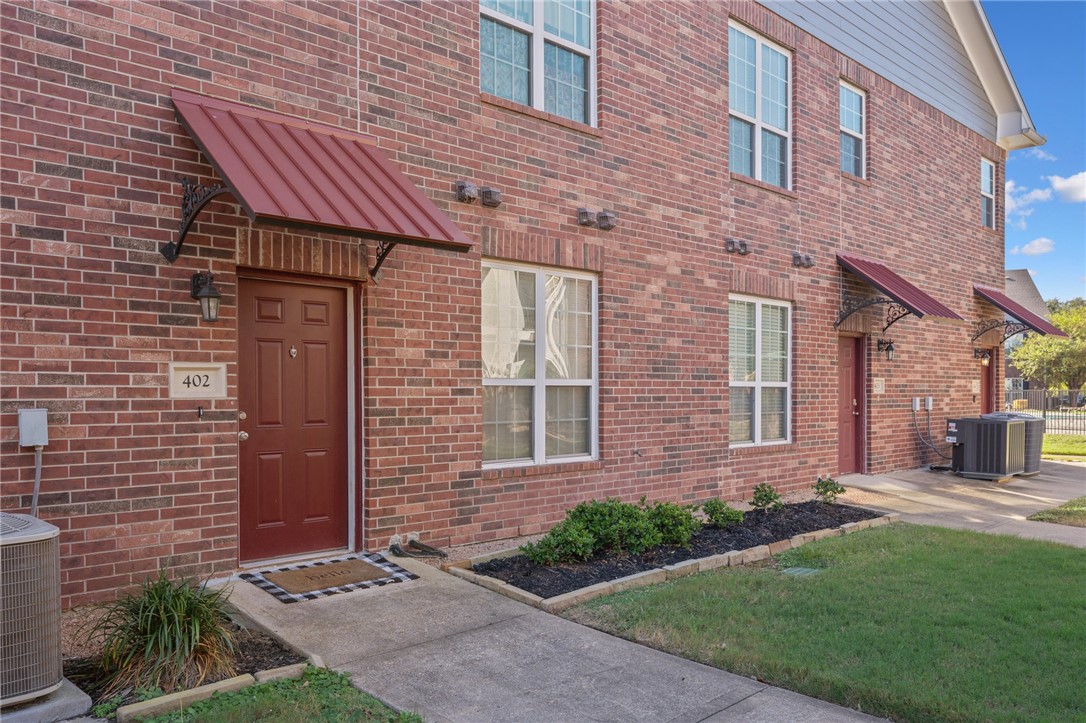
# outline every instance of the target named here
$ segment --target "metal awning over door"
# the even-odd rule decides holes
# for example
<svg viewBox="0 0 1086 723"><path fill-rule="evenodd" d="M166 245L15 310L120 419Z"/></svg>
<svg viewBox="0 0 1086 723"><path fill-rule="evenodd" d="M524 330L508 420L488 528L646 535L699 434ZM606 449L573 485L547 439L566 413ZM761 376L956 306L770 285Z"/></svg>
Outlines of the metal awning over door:
<svg viewBox="0 0 1086 723"><path fill-rule="evenodd" d="M907 281L881 262L840 251L836 253L837 263L883 293L884 297L846 299L835 323L835 327L839 325L849 316L859 310L875 304L888 304L886 329L902 317L912 314L919 318L926 316L953 320L964 321L962 317L924 291Z"/></svg>
<svg viewBox="0 0 1086 723"><path fill-rule="evenodd" d="M1001 326L1005 328L1003 341L1023 331L1031 330L1039 334L1063 337L1069 336L1045 319L1011 299L998 289L973 284L974 294L983 298L1010 316L1016 319L1018 323L999 320L979 323L974 340L991 330Z"/></svg>
<svg viewBox="0 0 1086 723"><path fill-rule="evenodd" d="M175 88L171 95L179 120L225 184L209 188L186 182L179 238L161 250L172 263L180 252L189 225L206 203L216 196L228 192L238 201L252 221L374 239L379 242L378 265L396 243L465 250L475 245L419 188L378 149L373 138L357 133Z"/></svg>

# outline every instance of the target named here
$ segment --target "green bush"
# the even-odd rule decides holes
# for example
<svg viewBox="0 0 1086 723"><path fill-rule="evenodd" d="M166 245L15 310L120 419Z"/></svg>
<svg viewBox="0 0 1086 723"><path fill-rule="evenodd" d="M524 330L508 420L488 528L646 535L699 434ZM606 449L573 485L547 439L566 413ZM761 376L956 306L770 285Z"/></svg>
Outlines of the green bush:
<svg viewBox="0 0 1086 723"><path fill-rule="evenodd" d="M553 565L587 560L597 548L597 540L582 522L567 517L567 519L559 523L544 537L535 543L527 543L519 548L533 563L541 565Z"/></svg>
<svg viewBox="0 0 1086 723"><path fill-rule="evenodd" d="M754 488L753 497L751 506L759 510L778 510L784 505L781 497L769 483L761 483Z"/></svg>
<svg viewBox="0 0 1086 723"><path fill-rule="evenodd" d="M642 507L615 499L585 501L567 512L567 519L579 521L596 540L596 549L625 550L638 554L661 543L663 538Z"/></svg>
<svg viewBox="0 0 1086 723"><path fill-rule="evenodd" d="M824 502L832 504L838 496L845 493L845 487L831 477L823 479L820 475L813 487L816 496Z"/></svg>
<svg viewBox="0 0 1086 723"><path fill-rule="evenodd" d="M703 510L708 520L710 525L722 529L742 524L744 516L744 512L731 507L727 502L719 499L710 499L704 503Z"/></svg>
<svg viewBox="0 0 1086 723"><path fill-rule="evenodd" d="M644 507L644 497L640 503L646 511L649 521L660 535L663 543L671 545L688 546L693 535L702 528L702 523L693 515L694 507L690 505L681 505L670 502L658 502L650 507Z"/></svg>
<svg viewBox="0 0 1086 723"><path fill-rule="evenodd" d="M101 697L106 698L127 689L159 689L167 693L197 686L212 676L234 676L233 660L234 640L230 624L226 588L212 590L183 578L173 582L169 579L165 570L161 570L157 579L147 580L139 591L103 606L106 613L91 628L91 635L104 634L104 645L101 663L102 673L106 684Z"/></svg>

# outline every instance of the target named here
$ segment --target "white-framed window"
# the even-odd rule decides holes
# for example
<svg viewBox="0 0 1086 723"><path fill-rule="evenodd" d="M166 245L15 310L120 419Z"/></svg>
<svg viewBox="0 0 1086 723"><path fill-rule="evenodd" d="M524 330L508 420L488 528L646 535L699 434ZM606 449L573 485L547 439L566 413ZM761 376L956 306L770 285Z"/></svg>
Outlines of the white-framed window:
<svg viewBox="0 0 1086 723"><path fill-rule="evenodd" d="M732 295L729 300L729 438L731 447L783 443L790 441L791 305L786 302Z"/></svg>
<svg viewBox="0 0 1086 723"><path fill-rule="evenodd" d="M981 162L981 215L982 225L991 229L995 229L995 211L996 207L995 192L995 163L982 157Z"/></svg>
<svg viewBox="0 0 1086 723"><path fill-rule="evenodd" d="M480 87L482 91L581 123L595 125L595 3L591 0L480 0Z"/></svg>
<svg viewBox="0 0 1086 723"><path fill-rule="evenodd" d="M789 173L791 152L790 132L790 75L791 53L735 23L729 23L729 167L731 171L786 189L790 187Z"/></svg>
<svg viewBox="0 0 1086 723"><path fill-rule="evenodd" d="M483 457L485 466L512 466L597 458L598 363L597 358L597 280L595 275L486 260L482 269Z"/></svg>
<svg viewBox="0 0 1086 723"><path fill-rule="evenodd" d="M861 178L865 177L866 96L863 91L841 80L839 93L840 99L840 165L842 171Z"/></svg>

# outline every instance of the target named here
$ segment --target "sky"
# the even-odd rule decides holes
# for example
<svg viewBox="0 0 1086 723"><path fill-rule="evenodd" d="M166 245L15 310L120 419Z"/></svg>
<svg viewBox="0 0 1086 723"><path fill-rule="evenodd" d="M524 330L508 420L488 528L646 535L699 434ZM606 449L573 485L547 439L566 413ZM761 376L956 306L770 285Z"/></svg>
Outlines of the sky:
<svg viewBox="0 0 1086 723"><path fill-rule="evenodd" d="M1037 130L1048 142L1037 148L1011 151L1006 166L1006 268L1029 269L1043 299L1086 297L1086 0L982 0L982 4Z"/></svg>

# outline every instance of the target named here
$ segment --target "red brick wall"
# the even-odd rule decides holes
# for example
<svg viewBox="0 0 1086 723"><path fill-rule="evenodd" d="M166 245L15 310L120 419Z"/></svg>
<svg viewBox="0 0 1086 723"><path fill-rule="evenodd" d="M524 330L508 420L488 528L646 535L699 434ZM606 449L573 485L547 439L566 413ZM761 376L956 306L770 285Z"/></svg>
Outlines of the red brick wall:
<svg viewBox="0 0 1086 723"><path fill-rule="evenodd" d="M478 12L475 2L129 4L4 3L2 144L3 170L3 508L22 511L29 505L33 455L16 447L15 412L20 407L48 407L53 441L46 450L40 514L61 527L66 605L99 599L166 564L185 574L225 573L236 568L237 474L235 276L238 267L359 279L362 336L360 453L366 546L379 550L391 534L414 531L438 545L491 539L544 530L580 499L611 496L698 500L714 495L743 498L759 481L797 490L836 470L836 319L843 284L865 290L833 261L837 248L878 258L961 314L967 323L905 318L883 335L876 311L854 316L842 329L868 333L869 378L884 378L885 394L870 394L869 473L936 462L912 432L911 397L935 396L932 430L940 438L945 417L980 411L970 387L981 371L972 357L972 323L1001 314L972 296L971 283L1002 285L1003 236L979 225L979 157L1003 161L1001 149L752 3L601 2L598 7L598 127L592 129L481 94L478 89ZM215 203L202 216L173 267L156 252L176 232L180 174L214 181L213 172L174 119L167 93L175 86L366 132L480 247L470 254L397 247L374 284L362 283L373 254L354 240L251 228L234 202ZM503 471L481 468L480 260L484 257L583 269L599 274L600 460ZM727 173L727 13L793 51L793 191L781 192ZM727 302L730 291L793 302L793 442L772 448L728 450ZM869 91L869 179L845 177L838 170L837 87L842 77ZM165 389L167 364L177 360L227 362L231 392L202 420ZM222 322L204 325L187 290L191 273L211 268L224 295ZM496 209L454 202L454 182L461 178L502 189L504 204ZM610 232L576 226L577 207L615 209L620 225ZM880 336L894 338L898 357L891 365L873 349ZM750 256L724 253L729 236L750 242ZM811 270L792 267L793 249L815 257Z"/></svg>

